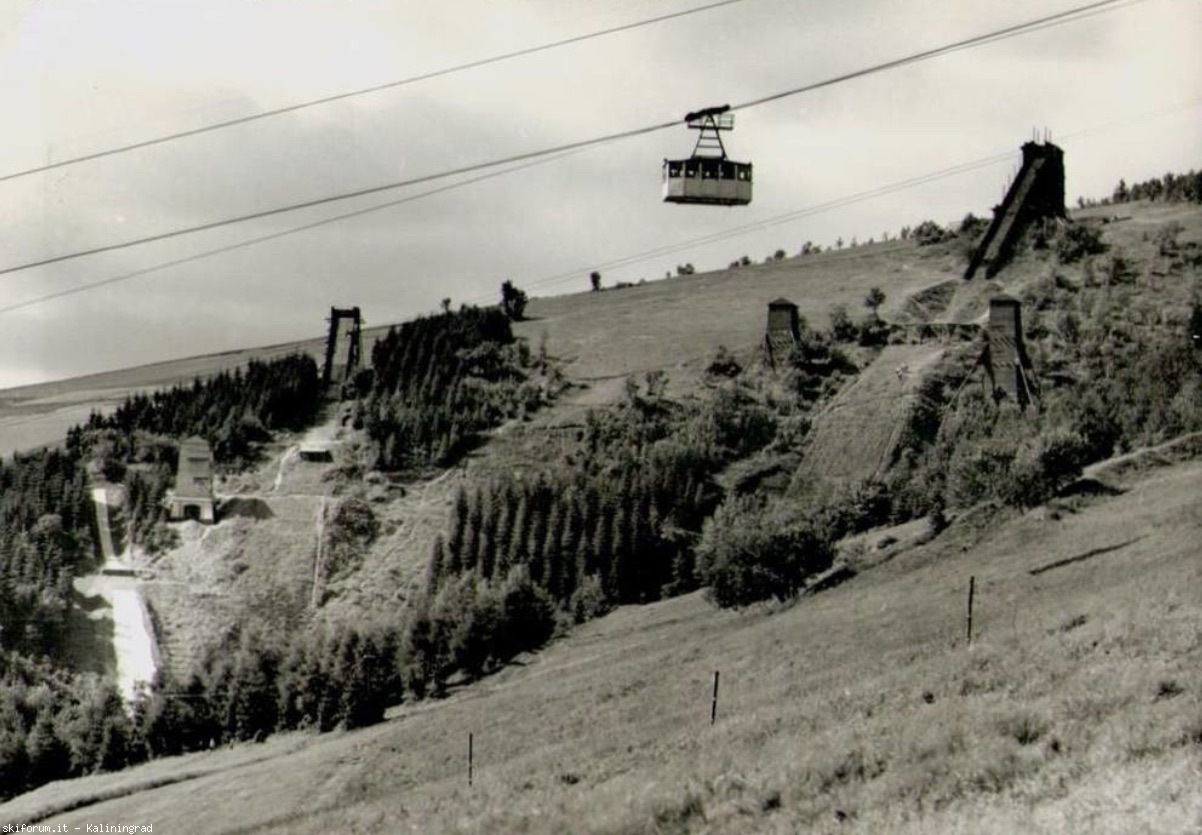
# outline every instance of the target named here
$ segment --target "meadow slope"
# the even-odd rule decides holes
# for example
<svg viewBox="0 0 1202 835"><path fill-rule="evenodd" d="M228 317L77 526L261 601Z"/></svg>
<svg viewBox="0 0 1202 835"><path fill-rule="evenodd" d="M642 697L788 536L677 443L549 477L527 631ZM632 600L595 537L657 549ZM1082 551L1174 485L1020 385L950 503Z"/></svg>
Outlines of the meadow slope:
<svg viewBox="0 0 1202 835"><path fill-rule="evenodd" d="M788 607L722 612L698 594L619 610L443 700L401 704L384 724L356 732L275 737L266 743L160 760L123 772L46 786L0 807L0 821L151 824L162 831L317 832L337 828L368 832L1176 832L1202 830L1202 569L1196 545L1202 532L1202 464L1189 444L1185 452L1126 456L1089 472L1125 492L1063 501L1026 513L979 505L931 542L921 519L901 531L872 531L844 549L860 575ZM397 607L420 572L457 489L551 461L590 408L620 399L627 375L664 371L670 397L695 397L719 344L754 362L769 299L785 295L818 328L838 303L859 318L871 286L888 293L881 317L894 323L981 322L990 295L1052 281L1048 253L1021 255L998 282L958 282L964 256L956 242L928 247L892 242L575 296L533 299L516 332L560 361L571 388L552 408L499 427L456 468L401 485L388 480L352 485L373 503L382 531L355 571L326 584L322 616L351 621ZM278 438L261 468L223 484L239 496L225 522L203 531L188 529L180 548L157 561L151 596L177 664L190 658L185 633L221 633L248 607L267 609L287 599L281 631L303 620L315 581L319 509L336 490L334 466L353 460L360 437L346 430L328 469L295 461L296 438ZM950 347L938 341L891 345L817 415L806 453L816 470L851 482L878 469L927 369ZM0 445L61 440L63 421L131 391L178 382L291 348L274 346L0 393ZM1191 240L1202 230L1197 207L1123 206L1133 217L1101 227L1106 241L1124 246L1140 274L1140 306L1155 306L1163 283L1151 238L1169 220L1183 220ZM964 599L970 576L977 578L976 640L965 644ZM713 671L722 671L718 722L708 723ZM476 780L466 786L467 734L475 738Z"/></svg>
<svg viewBox="0 0 1202 835"><path fill-rule="evenodd" d="M50 824L153 822L156 831L252 832L732 832L1185 832L1202 826L1202 628L1197 616L1202 575L1196 544L1202 534L1202 462L1189 462L1136 474L1122 495L1018 515L987 531L966 517L935 540L780 612L715 610L700 594L618 611L498 674L439 701L402 706L380 727L322 737L294 735L267 744L159 761L128 772L48 786L0 807L3 820L44 818ZM975 640L966 646L963 604L970 575L977 583ZM709 725L712 671L722 671L718 721ZM467 733L475 734L475 785L466 786ZM53 816L105 793L128 794Z"/></svg>

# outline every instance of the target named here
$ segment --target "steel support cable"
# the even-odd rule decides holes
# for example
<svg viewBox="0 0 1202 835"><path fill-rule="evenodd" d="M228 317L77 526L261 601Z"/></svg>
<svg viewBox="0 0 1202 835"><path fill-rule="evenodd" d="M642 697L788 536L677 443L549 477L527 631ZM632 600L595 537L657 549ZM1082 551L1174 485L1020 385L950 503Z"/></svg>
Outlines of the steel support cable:
<svg viewBox="0 0 1202 835"><path fill-rule="evenodd" d="M636 253L589 267L584 269L613 269L692 247L721 241L773 226L816 215L946 178L1004 162L1016 156L1016 152L1008 152L929 173L768 218L706 235ZM581 269L551 275L528 283L524 287L532 289L550 286L572 279L578 279L582 274Z"/></svg>
<svg viewBox="0 0 1202 835"><path fill-rule="evenodd" d="M310 100L212 124L54 162L0 176L1 182L124 153L307 109L339 101L409 85L485 66L651 25L739 3L746 0L721 0L709 4L542 44L415 75L406 78Z"/></svg>
<svg viewBox="0 0 1202 835"><path fill-rule="evenodd" d="M674 121L566 144L555 147L513 155L505 158L482 162L408 179L314 199L146 236L117 243L90 248L0 269L0 276L74 259L170 239L182 236L332 203L490 169L495 167L539 159L622 139L629 138L676 126Z"/></svg>
<svg viewBox="0 0 1202 835"><path fill-rule="evenodd" d="M281 206L116 243L37 260L0 269L0 276L87 256L113 251L294 211L483 170L639 136L679 126L680 119L660 123L460 167L404 180ZM744 109L875 73L898 68L907 64L1021 34L1045 25L1050 21L1066 21L1068 16L1119 4L1130 5L1148 0L1101 0L1088 5L967 39L826 80L736 105L731 109Z"/></svg>
<svg viewBox="0 0 1202 835"><path fill-rule="evenodd" d="M577 151L529 162L388 202L360 209L176 259L127 273L33 298L0 308L0 315L6 314L47 302L130 280L162 270L215 256L386 209L542 164L558 160ZM1015 154L1010 153L964 164L802 209L717 233L638 253L598 265L593 269L611 269L694 246L739 236L748 232L831 210L1009 159ZM579 270L557 274L526 284L530 288L550 286L580 275Z"/></svg>
<svg viewBox="0 0 1202 835"><path fill-rule="evenodd" d="M896 69L945 55L1069 23L1119 8L1141 4L1149 0L1100 0L1092 3L1033 20L916 53L867 68L850 72L817 82L729 106L731 111L746 109L863 77Z"/></svg>
<svg viewBox="0 0 1202 835"><path fill-rule="evenodd" d="M612 269L692 247L736 237L764 228L819 214L1005 161L1016 155L1008 152L929 173L730 229L664 246L536 280L524 286L533 289L562 283L595 269ZM171 261L99 281L64 290L0 308L0 315L101 287L126 281L162 270L243 248L378 211L559 159L572 153L545 158L377 205L368 207ZM1082 137L1104 132L1114 127L1153 117L1170 115L1202 104L1202 100L1193 100L1182 104L1168 106L1066 133L1063 138ZM476 297L473 301L486 301L489 297Z"/></svg>
<svg viewBox="0 0 1202 835"><path fill-rule="evenodd" d="M697 246L737 237L762 229L819 214L949 177L997 164L1017 156L1017 152L1008 152L951 167L819 204L717 232L621 257L617 259L551 275L524 284L526 288L534 289L554 285L578 278L592 270L613 269ZM1075 138L1093 135L1140 120L1173 114L1202 104L1202 100L1194 100L1181 104L1168 106L1063 134L1061 138Z"/></svg>
<svg viewBox="0 0 1202 835"><path fill-rule="evenodd" d="M201 260L314 229L323 226L383 210L487 180L496 178L521 170L556 161L580 151L570 151L562 154L542 158L504 169L488 173L394 200L325 218L309 223L197 253L105 279L66 289L5 306L0 308L0 315L6 314L47 302L130 280L159 271Z"/></svg>

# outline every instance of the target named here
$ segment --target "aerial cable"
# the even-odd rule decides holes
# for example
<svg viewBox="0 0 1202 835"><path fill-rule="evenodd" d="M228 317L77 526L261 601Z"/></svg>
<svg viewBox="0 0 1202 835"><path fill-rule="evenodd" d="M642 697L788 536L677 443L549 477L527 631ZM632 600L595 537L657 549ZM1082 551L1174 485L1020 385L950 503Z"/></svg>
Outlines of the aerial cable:
<svg viewBox="0 0 1202 835"><path fill-rule="evenodd" d="M823 213L1005 161L1015 156L1014 152L1007 152L950 167L779 215L756 222L626 256L607 262L553 275L524 284L529 289L545 287L576 279L589 270L621 267L692 247L736 237L764 228ZM561 156L552 156L377 205L368 207L149 267L132 272L20 302L0 309L0 315L135 278L159 271L301 232L343 220L368 214L544 163L558 160ZM1116 126L1174 113L1197 106L1202 100L1192 100L1063 134L1063 138L1086 136L1104 131ZM488 301L490 297L476 297L473 301Z"/></svg>
<svg viewBox="0 0 1202 835"><path fill-rule="evenodd" d="M952 43L799 87L786 90L730 106L731 111L746 109L867 76L892 70L959 51L980 46L1086 18L1105 11L1113 11L1114 7L1136 5L1148 0L1100 0L1096 2L1041 18L968 38Z"/></svg>
<svg viewBox="0 0 1202 835"><path fill-rule="evenodd" d="M100 246L0 269L0 276L78 258L127 248L277 215L447 178L476 172L504 165L540 159L653 132L678 125L677 121L673 121L566 144L551 148L528 152L403 180L259 211L108 245Z"/></svg>
<svg viewBox="0 0 1202 835"><path fill-rule="evenodd" d="M368 87L327 96L254 114L133 143L54 162L0 176L1 182L149 147L340 101L413 84L481 67L655 24L739 3L746 0L720 0L708 4L563 39L471 61Z"/></svg>
<svg viewBox="0 0 1202 835"><path fill-rule="evenodd" d="M570 151L562 154L542 158L504 169L487 173L415 194L332 216L298 226L197 253L127 273L55 292L0 308L0 315L6 314L47 302L130 280L159 271L201 260L314 229L323 226L390 208L539 165L556 161L579 151Z"/></svg>
<svg viewBox="0 0 1202 835"><path fill-rule="evenodd" d="M343 220L361 216L545 163L559 160L565 153L482 175L428 191L326 218L310 223L198 253L98 281L62 290L0 308L1 315L51 301L134 279L145 275L306 231ZM739 236L751 231L820 213L1010 159L1014 154L1008 153L963 164L874 189L720 232L645 251L594 266L593 269L612 269L690 247ZM537 280L526 285L530 289L553 285L580 275L577 270Z"/></svg>
<svg viewBox="0 0 1202 835"><path fill-rule="evenodd" d="M627 266L686 249L737 237L766 228L820 214L964 173L999 164L1017 156L1017 152L1006 152L953 166L829 201L716 232L620 257L603 263L596 263L574 270L555 274L522 284L527 289L539 289L575 280L592 270L604 270ZM1170 115L1202 104L1202 98L1180 104L1167 106L1062 134L1061 139L1084 137L1110 130L1114 127L1161 116ZM483 301L485 297L479 297L476 301Z"/></svg>
<svg viewBox="0 0 1202 835"><path fill-rule="evenodd" d="M736 227L621 257L607 262L538 279L523 285L526 289L537 289L577 279L590 269L610 269L625 266L692 247L721 241L773 226L820 214L953 176L1004 162L1016 156L1016 152L1008 152L965 163L811 206Z"/></svg>
<svg viewBox="0 0 1202 835"><path fill-rule="evenodd" d="M681 120L675 119L669 121L460 167L417 177L273 208L111 244L28 262L0 269L0 276L87 256L113 251L294 211L482 170L653 133L678 126ZM1049 23L1121 3L1128 5L1148 0L1101 0L1087 5L984 34L818 82L735 105L731 109L744 109L923 60L1034 30Z"/></svg>

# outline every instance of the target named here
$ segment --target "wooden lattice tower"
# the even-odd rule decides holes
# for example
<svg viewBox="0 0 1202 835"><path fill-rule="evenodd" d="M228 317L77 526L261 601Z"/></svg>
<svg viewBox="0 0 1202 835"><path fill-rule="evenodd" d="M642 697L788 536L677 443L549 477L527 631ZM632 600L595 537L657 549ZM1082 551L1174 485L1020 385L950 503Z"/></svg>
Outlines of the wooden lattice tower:
<svg viewBox="0 0 1202 835"><path fill-rule="evenodd" d="M780 359L787 358L798 344L800 340L798 307L788 299L778 298L768 303L768 316L765 337L765 352L770 363L774 365Z"/></svg>
<svg viewBox="0 0 1202 835"><path fill-rule="evenodd" d="M323 383L327 386L340 386L352 379L361 362L362 346L361 326L362 322L360 308L356 307L344 309L331 307L325 357L323 368Z"/></svg>
<svg viewBox="0 0 1202 835"><path fill-rule="evenodd" d="M1066 216L1064 201L1064 165L1062 149L1050 142L1039 143L1032 141L1022 145L1022 167L1001 204L994 209L994 217L975 253L965 274L965 279L970 279L982 268L987 278L993 277L1009 260L1021 235L1033 222L1047 218L1062 218Z"/></svg>
<svg viewBox="0 0 1202 835"><path fill-rule="evenodd" d="M995 399L1010 399L1022 408L1036 402L1035 380L1031 363L1026 351L1022 330L1021 305L1018 299L1002 294L990 299L985 368Z"/></svg>

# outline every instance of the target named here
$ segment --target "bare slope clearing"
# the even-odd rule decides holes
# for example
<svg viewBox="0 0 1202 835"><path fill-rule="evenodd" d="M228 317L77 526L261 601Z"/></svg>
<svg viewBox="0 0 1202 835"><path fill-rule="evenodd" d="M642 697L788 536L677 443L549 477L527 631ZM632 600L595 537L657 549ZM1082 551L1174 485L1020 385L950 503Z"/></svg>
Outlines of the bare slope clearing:
<svg viewBox="0 0 1202 835"><path fill-rule="evenodd" d="M850 384L844 387L816 417L807 442L801 477L809 481L822 481L833 486L848 486L882 475L898 442L899 434L916 399L923 376L943 355L944 349L938 344L891 345Z"/></svg>
<svg viewBox="0 0 1202 835"><path fill-rule="evenodd" d="M175 525L181 536L181 545L149 563L154 577L142 586L158 623L163 643L164 662L177 674L184 675L196 659L197 648L212 644L250 612L269 619L280 629L291 629L310 603L316 538L314 522L320 497L282 495L267 502L258 498L240 498L226 504L226 516L214 527L188 521Z"/></svg>
<svg viewBox="0 0 1202 835"><path fill-rule="evenodd" d="M120 514L125 501L123 487L107 485L94 487L92 493L96 516L96 525L103 563L101 572L74 579L73 586L79 597L80 617L74 618L73 635L67 653L85 668L95 667L96 663L83 658L84 653L97 650L96 642L107 639L110 645L100 650L100 671L115 678L120 692L128 704L132 704L141 682L149 684L154 678L160 662L153 629L144 600L139 579L131 576L127 542L116 543L109 513Z"/></svg>
<svg viewBox="0 0 1202 835"><path fill-rule="evenodd" d="M697 595L625 610L583 627L565 641L441 702L404 706L384 726L312 740L301 748L264 746L262 763L197 755L151 764L119 778L129 794L47 820L51 825L138 821L164 832L191 832L200 819L208 832L322 832L336 826L366 832L657 832L1071 832L1188 831L1202 822L1202 640L1197 618L1202 570L1195 547L1202 530L1202 464L1194 462L1142 474L1126 494L1061 514L1033 513L1011 519L966 553L955 530L835 589L775 614L718 612ZM0 808L5 819L31 819L112 789L113 776L48 786ZM970 574L977 578L976 641L964 644L964 594ZM714 669L722 671L718 724L709 726L709 686ZM476 784L466 787L466 735L475 733ZM177 776L184 782L137 792L138 779L151 784Z"/></svg>
<svg viewBox="0 0 1202 835"><path fill-rule="evenodd" d="M81 603L94 633L111 636L111 646L103 651L107 668L102 671L115 679L120 693L131 705L137 692L139 682L151 683L158 668L158 654L152 627L148 618L140 583L136 578L125 576L110 576L97 574L75 579L74 587L81 597ZM106 628L99 628L95 621L105 622Z"/></svg>

